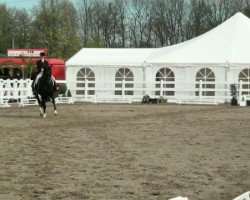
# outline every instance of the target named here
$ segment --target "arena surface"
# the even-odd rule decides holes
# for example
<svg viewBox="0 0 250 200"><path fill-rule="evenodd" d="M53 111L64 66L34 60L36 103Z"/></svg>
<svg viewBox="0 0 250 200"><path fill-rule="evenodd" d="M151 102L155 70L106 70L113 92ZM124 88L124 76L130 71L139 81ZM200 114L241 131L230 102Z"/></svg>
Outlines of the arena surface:
<svg viewBox="0 0 250 200"><path fill-rule="evenodd" d="M75 104L73 105L58 105L58 117L53 116L52 106L48 106L47 119L40 118L38 107L34 106L20 108L13 106L9 108L0 108L0 200L32 200L36 199L49 200L76 200L80 199L113 200L164 200L178 196L186 196L191 200L230 200L250 189L250 153L249 149L250 135L250 107L233 107L229 105L209 106L146 105L137 104L125 105L101 104Z"/></svg>

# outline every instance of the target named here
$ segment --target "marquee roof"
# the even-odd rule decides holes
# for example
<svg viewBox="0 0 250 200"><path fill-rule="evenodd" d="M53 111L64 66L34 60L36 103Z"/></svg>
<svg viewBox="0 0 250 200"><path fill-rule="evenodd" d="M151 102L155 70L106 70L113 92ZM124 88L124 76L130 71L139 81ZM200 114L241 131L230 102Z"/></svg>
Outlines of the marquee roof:
<svg viewBox="0 0 250 200"><path fill-rule="evenodd" d="M159 48L151 48L147 49L139 48L83 48L66 62L66 66L82 66L86 65L93 66L143 66L143 62L148 65L161 64L175 66L190 66L211 65L215 66L244 65L250 65L250 19L241 13L236 13L236 14L223 23L211 30L193 39L171 46Z"/></svg>
<svg viewBox="0 0 250 200"><path fill-rule="evenodd" d="M109 66L142 66L142 63L151 55L157 50L153 48L144 49L138 48L83 48L67 61L66 64L68 66L76 66L87 65L104 66L102 65Z"/></svg>
<svg viewBox="0 0 250 200"><path fill-rule="evenodd" d="M176 65L189 65L212 64L224 65L237 64L250 64L250 19L244 15L240 13L236 13L236 14L220 25L209 31L195 38L188 41L171 46L167 47L160 48L146 61L149 63L158 63Z"/></svg>

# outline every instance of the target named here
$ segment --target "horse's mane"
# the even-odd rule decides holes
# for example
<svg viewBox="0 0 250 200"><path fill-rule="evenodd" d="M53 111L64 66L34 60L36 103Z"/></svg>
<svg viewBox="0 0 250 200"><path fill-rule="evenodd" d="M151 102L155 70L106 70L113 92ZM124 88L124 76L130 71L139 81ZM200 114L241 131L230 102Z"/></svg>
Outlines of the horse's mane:
<svg viewBox="0 0 250 200"><path fill-rule="evenodd" d="M51 70L48 66L48 68L45 68L42 73L42 75L39 81L38 82L38 86L40 92L41 90L44 94L44 92L47 93L48 91L52 91L53 90L52 87L53 89L53 84L51 80Z"/></svg>
<svg viewBox="0 0 250 200"><path fill-rule="evenodd" d="M44 69L42 77L45 79L50 79L51 77L51 69L48 67Z"/></svg>

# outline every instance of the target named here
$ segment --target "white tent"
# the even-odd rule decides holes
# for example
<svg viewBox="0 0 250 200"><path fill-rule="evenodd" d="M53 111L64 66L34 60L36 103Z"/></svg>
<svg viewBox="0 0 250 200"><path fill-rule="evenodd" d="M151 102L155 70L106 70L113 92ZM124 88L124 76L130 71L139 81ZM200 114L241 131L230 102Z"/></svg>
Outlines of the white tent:
<svg viewBox="0 0 250 200"><path fill-rule="evenodd" d="M80 96L87 100L89 96L103 98L120 98L125 99L128 97L132 99L141 99L143 95L147 94L155 96L164 96L169 99L183 99L187 98L212 99L228 100L231 98L229 88L231 84L241 81L245 82L244 88L249 90L248 92L242 90L239 94L250 93L250 19L240 13L236 14L220 25L210 31L190 40L171 46L155 49L132 49L110 48L83 48L66 62L66 77L68 85L74 96Z"/></svg>
<svg viewBox="0 0 250 200"><path fill-rule="evenodd" d="M188 41L175 45L158 49L147 61L149 63L162 63L170 65L184 65L188 66L197 65L217 65L240 64L249 66L250 62L250 21L247 17L240 13L237 13L226 21L220 25L208 32Z"/></svg>
<svg viewBox="0 0 250 200"><path fill-rule="evenodd" d="M156 51L156 49L150 48L146 49L132 48L123 49L119 48L84 48L79 51L79 52L69 59L66 63L67 66L83 66L81 65L95 66L141 66L144 61L151 55Z"/></svg>
<svg viewBox="0 0 250 200"><path fill-rule="evenodd" d="M249 54L250 50L250 19L241 13L236 13L236 14L220 25L210 31L190 40L171 46L159 48L147 48L149 49L141 48L96 48L83 48L68 60L65 65L70 66L89 65L96 66L98 65L103 66L140 66L144 63L161 63L171 65L197 65L204 64L208 65L215 64L219 65L236 64L250 65L250 58Z"/></svg>

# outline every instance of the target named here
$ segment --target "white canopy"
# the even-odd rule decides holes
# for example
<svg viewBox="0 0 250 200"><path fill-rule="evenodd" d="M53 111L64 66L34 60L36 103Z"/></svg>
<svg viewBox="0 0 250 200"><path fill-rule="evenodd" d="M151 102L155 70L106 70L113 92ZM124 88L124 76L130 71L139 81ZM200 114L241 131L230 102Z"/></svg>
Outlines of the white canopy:
<svg viewBox="0 0 250 200"><path fill-rule="evenodd" d="M208 32L195 38L185 42L175 45L167 47L159 48L148 60L147 58L147 63L158 63L176 65L189 65L212 64L224 65L233 64L250 64L250 22L249 18L240 13L237 13L226 21L220 25Z"/></svg>
<svg viewBox="0 0 250 200"><path fill-rule="evenodd" d="M170 46L156 49L152 48L147 49L139 48L135 49L127 48L83 48L66 62L66 66L81 66L85 65L94 66L143 66L143 63L152 64L160 64L176 66L185 66L208 65L218 66L239 65L250 65L250 19L242 14L241 13L237 13L226 21L210 31L188 41Z"/></svg>
<svg viewBox="0 0 250 200"><path fill-rule="evenodd" d="M142 63L151 55L157 50L152 48L147 49L143 49L139 48L135 49L131 48L122 48L124 49L116 48L83 48L66 62L66 65L69 66L93 65L98 66L142 66Z"/></svg>

